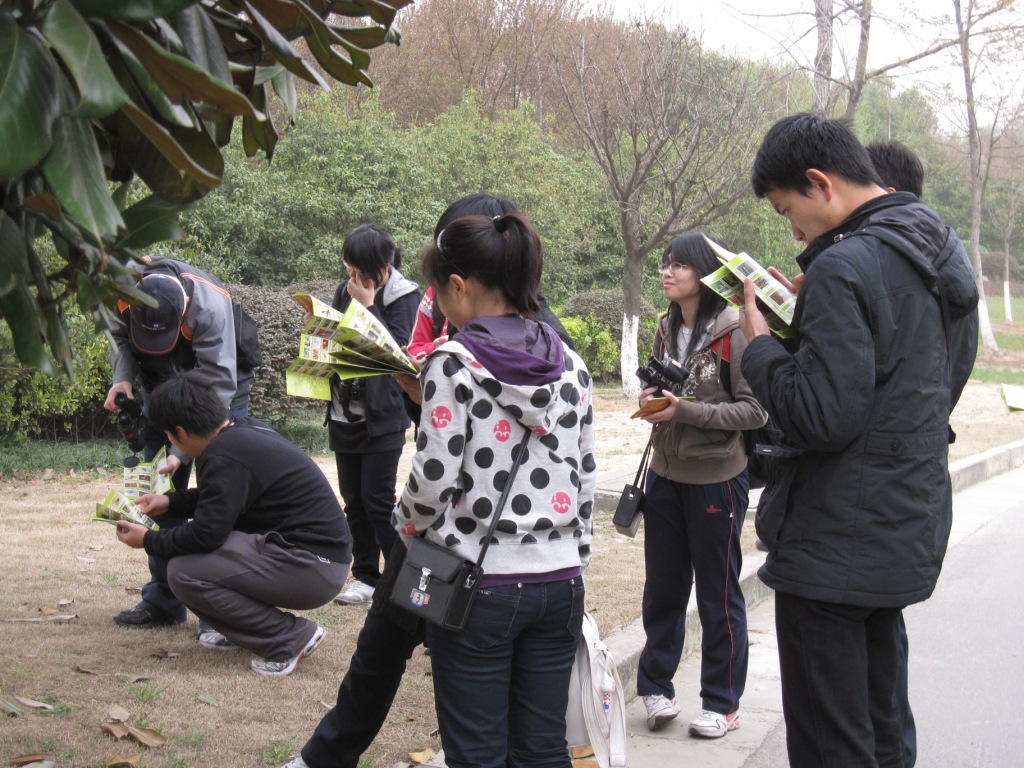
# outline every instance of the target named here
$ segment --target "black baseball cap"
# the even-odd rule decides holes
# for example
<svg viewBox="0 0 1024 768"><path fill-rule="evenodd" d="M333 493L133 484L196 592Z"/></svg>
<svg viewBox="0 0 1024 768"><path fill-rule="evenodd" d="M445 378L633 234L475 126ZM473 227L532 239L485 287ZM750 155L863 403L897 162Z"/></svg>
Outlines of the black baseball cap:
<svg viewBox="0 0 1024 768"><path fill-rule="evenodd" d="M131 319L130 328L131 340L136 349L144 353L157 355L169 353L177 343L188 300L184 287L178 278L170 274L155 273L145 275L137 285L137 289L153 298L157 301L157 307L141 304L132 305L130 312Z"/></svg>

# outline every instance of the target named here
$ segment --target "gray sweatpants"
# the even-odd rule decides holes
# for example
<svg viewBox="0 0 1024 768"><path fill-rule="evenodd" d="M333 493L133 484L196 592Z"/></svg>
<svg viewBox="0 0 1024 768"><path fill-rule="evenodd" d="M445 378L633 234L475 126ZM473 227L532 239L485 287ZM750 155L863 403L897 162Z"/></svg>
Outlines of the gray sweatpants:
<svg viewBox="0 0 1024 768"><path fill-rule="evenodd" d="M296 656L312 637L316 629L315 622L280 609L309 610L325 605L337 595L347 578L349 565L327 561L306 550L284 547L262 534L248 534L234 531L220 548L210 553L178 556L171 559L168 568L168 581L174 594L199 617L236 644L263 658L274 661L284 661Z"/></svg>

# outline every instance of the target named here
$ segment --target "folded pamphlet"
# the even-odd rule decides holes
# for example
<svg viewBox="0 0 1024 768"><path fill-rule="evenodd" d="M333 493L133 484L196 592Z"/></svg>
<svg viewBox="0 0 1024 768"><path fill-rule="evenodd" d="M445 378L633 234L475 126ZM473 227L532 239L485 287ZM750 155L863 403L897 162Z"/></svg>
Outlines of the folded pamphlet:
<svg viewBox="0 0 1024 768"><path fill-rule="evenodd" d="M742 309L745 303L744 294L744 280L750 277L757 297L757 302L772 332L781 338L793 337L794 333L790 327L797 298L795 294L786 287L746 253L735 254L723 248L709 239L705 238L723 266L700 280L730 303Z"/></svg>

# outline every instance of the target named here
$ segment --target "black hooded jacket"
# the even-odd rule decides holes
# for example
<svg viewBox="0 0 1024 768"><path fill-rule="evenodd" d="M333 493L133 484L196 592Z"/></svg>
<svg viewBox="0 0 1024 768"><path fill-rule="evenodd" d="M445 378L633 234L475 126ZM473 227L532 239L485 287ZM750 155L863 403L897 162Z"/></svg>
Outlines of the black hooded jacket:
<svg viewBox="0 0 1024 768"><path fill-rule="evenodd" d="M745 351L741 368L756 396L801 455L788 461L780 483L770 490L758 518L758 533L771 545L768 558L759 575L776 590L819 601L874 607L900 607L926 599L934 588L947 546L952 510L948 467L949 417L973 367L977 346L977 289L969 259L958 236L910 193L896 193L869 200L834 230L815 239L797 260L805 274L792 324L798 335L794 352L772 337L756 337Z"/></svg>

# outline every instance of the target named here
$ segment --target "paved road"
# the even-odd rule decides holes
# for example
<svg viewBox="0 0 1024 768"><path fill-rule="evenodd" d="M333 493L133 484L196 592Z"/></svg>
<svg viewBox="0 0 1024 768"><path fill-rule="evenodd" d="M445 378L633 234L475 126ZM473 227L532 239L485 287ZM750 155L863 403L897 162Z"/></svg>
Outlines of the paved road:
<svg viewBox="0 0 1024 768"><path fill-rule="evenodd" d="M1018 469L964 490L954 496L954 527L944 568L933 598L909 609L906 614L911 650L910 691L919 731L919 767L923 768L1024 767L1024 729L1018 729L1015 713L1024 688L1023 638L1024 634L1024 592L1019 561L1024 550L1024 469ZM699 710L699 652L685 659L675 679L678 701L683 710L678 720L654 735L647 731L642 701L635 699L627 709L629 768L667 768L671 766L701 766L705 768L777 768L787 765L774 631L774 601L767 600L749 614L751 651L747 688L742 704L743 727L722 739L708 742L687 737L686 724Z"/></svg>

